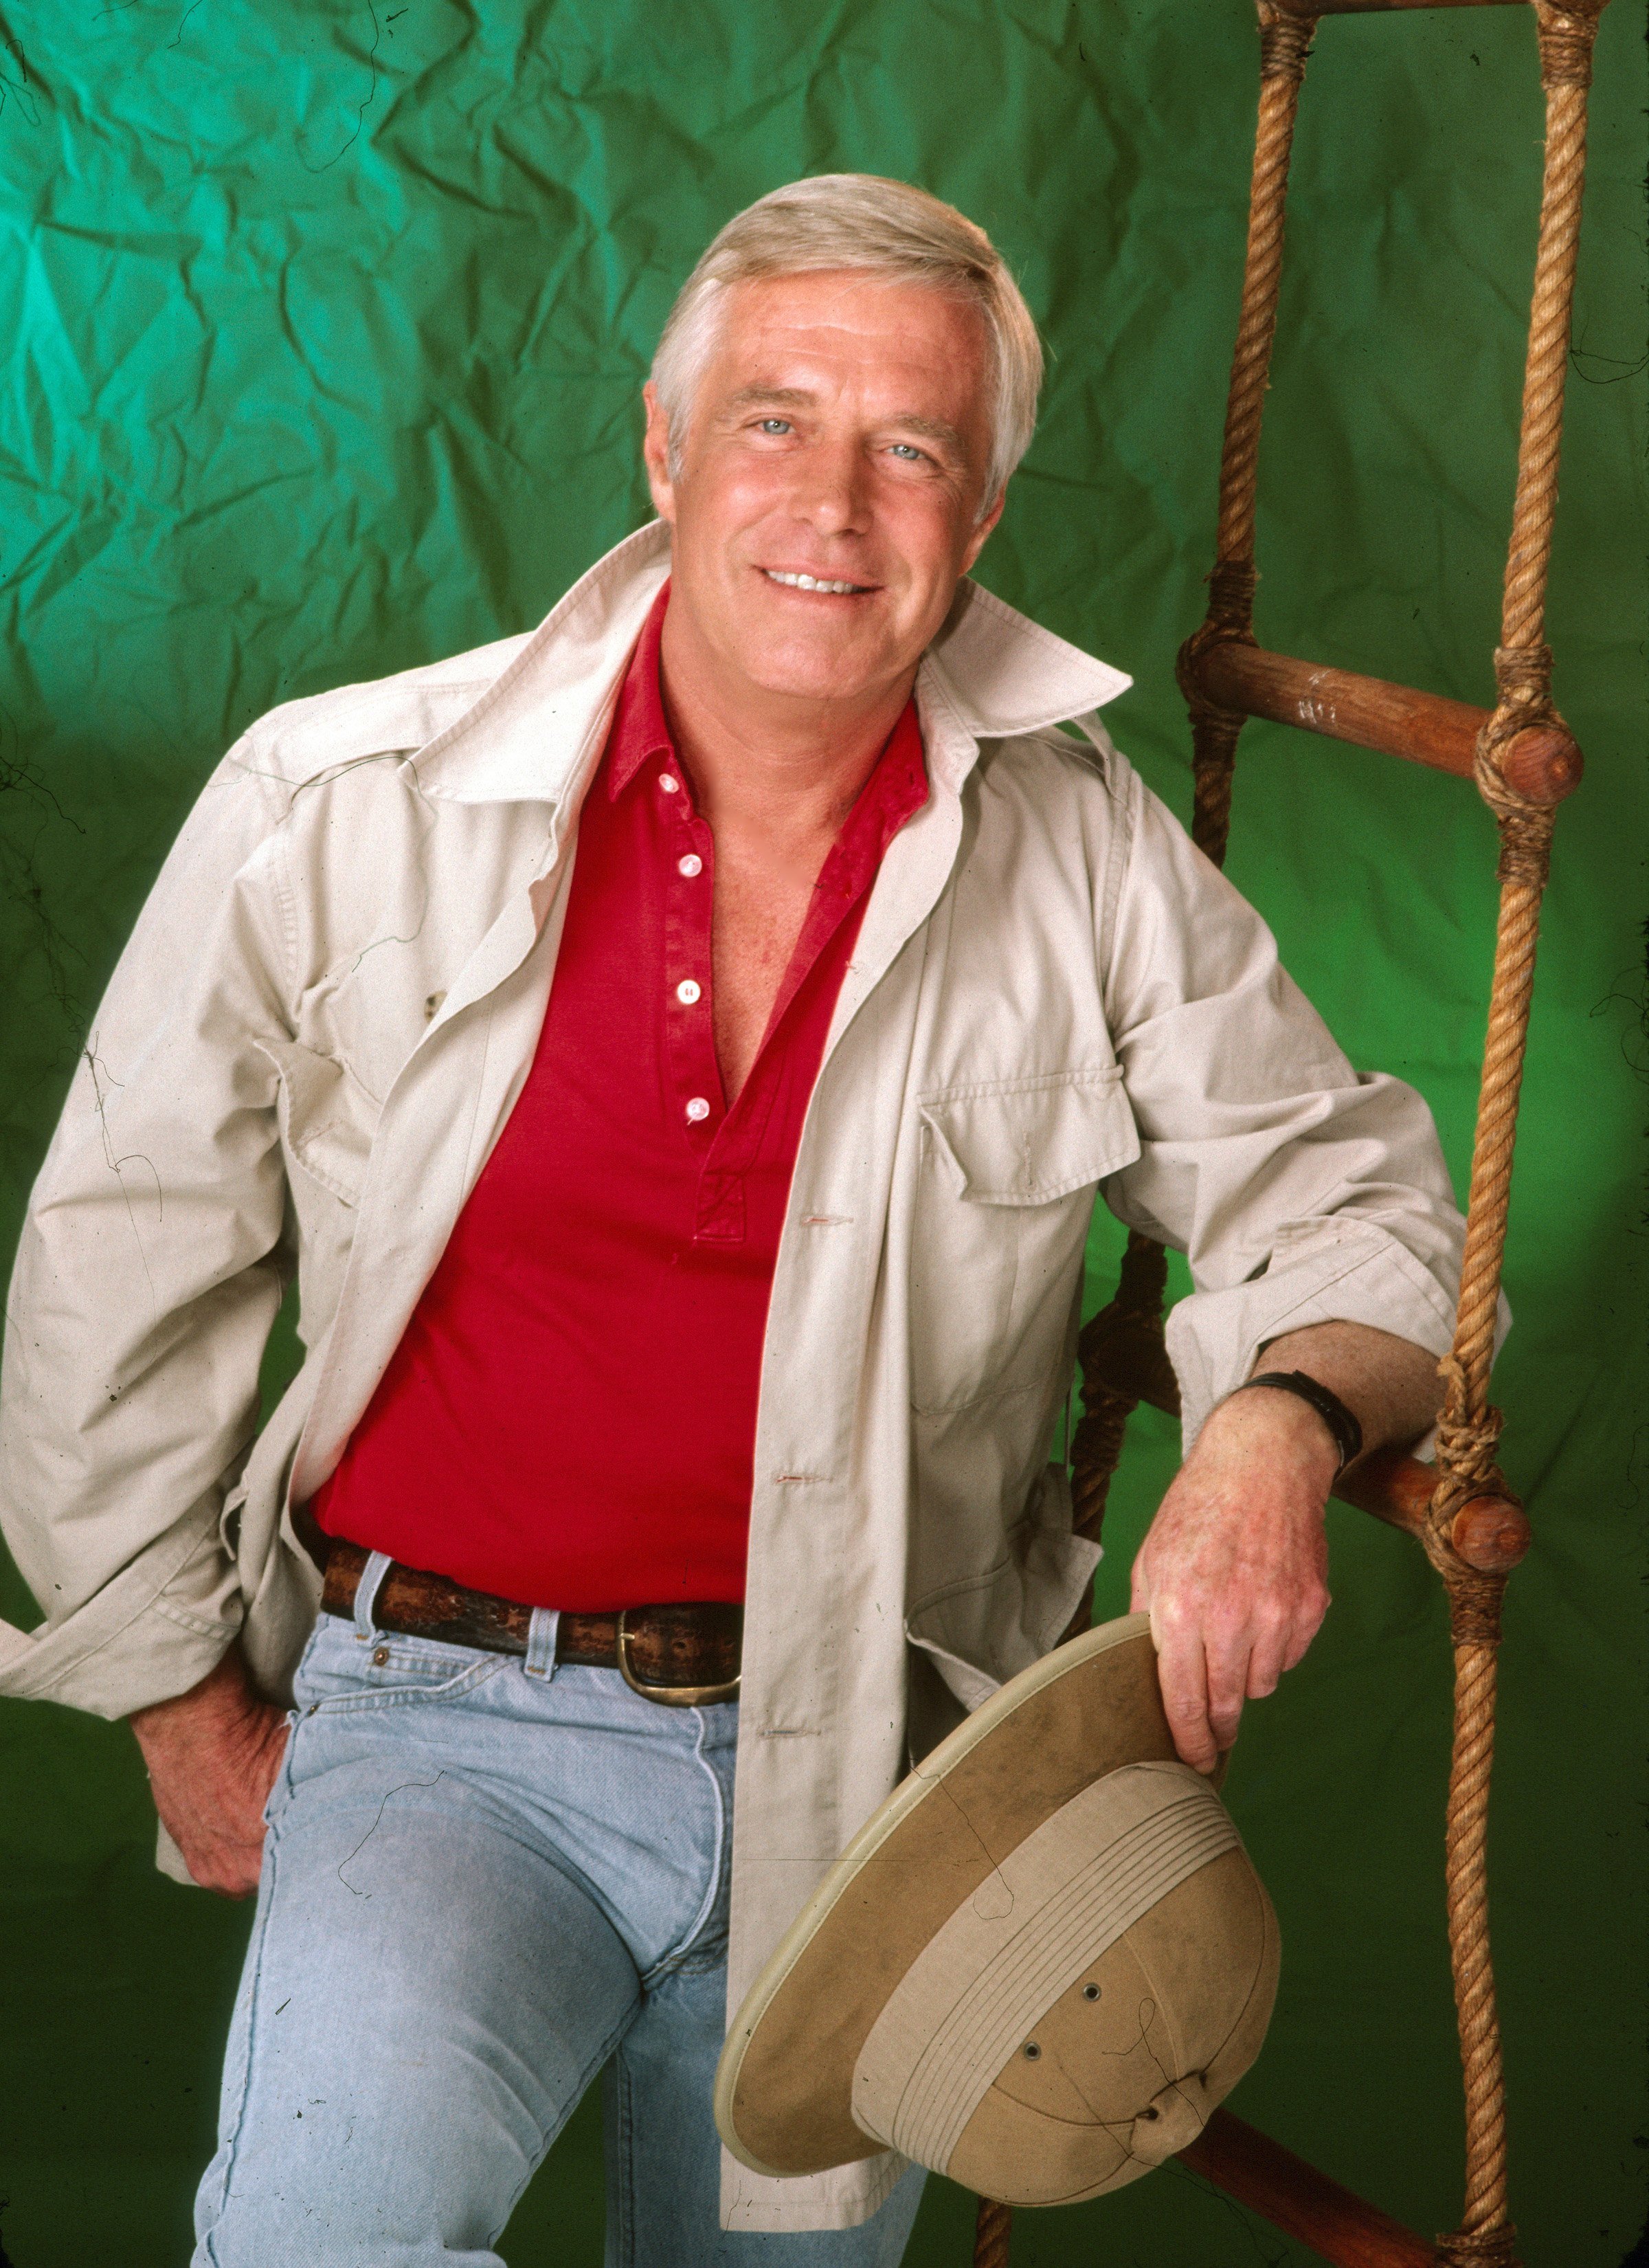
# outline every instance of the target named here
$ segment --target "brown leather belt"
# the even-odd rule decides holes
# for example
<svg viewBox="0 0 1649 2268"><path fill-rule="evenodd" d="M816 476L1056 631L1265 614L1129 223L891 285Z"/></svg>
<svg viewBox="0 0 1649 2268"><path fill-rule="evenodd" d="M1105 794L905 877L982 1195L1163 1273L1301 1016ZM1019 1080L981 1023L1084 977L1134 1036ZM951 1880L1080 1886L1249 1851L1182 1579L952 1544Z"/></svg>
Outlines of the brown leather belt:
<svg viewBox="0 0 1649 2268"><path fill-rule="evenodd" d="M617 1669L633 1690L662 1705L685 1707L732 1700L738 1695L743 1609L737 1604L713 1602L673 1603L601 1613L560 1613L555 1658L560 1662ZM443 1576L392 1563L380 1582L372 1608L372 1624L389 1631L512 1655L526 1655L534 1609L527 1605L467 1588ZM327 1560L322 1609L332 1615L352 1617L358 1585L370 1554L362 1547L334 1539Z"/></svg>

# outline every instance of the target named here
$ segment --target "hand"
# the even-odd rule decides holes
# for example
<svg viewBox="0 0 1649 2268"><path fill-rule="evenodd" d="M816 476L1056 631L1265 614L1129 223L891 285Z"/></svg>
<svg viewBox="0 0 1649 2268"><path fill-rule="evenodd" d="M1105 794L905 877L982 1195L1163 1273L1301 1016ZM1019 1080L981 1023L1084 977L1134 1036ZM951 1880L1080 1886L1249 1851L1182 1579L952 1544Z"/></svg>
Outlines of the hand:
<svg viewBox="0 0 1649 2268"><path fill-rule="evenodd" d="M232 1647L214 1669L188 1692L133 1712L129 1720L145 1760L158 1816L180 1850L195 1882L226 1896L243 1897L257 1889L265 1836L263 1808L283 1760L288 1731L286 1713L252 1694L238 1650Z"/></svg>
<svg viewBox="0 0 1649 2268"><path fill-rule="evenodd" d="M1325 1422L1306 1403L1285 1392L1255 1388L1217 1406L1164 1499L1136 1559L1132 1575L1132 1608L1150 1612L1165 1707L1180 1757L1199 1771L1211 1772L1236 1737L1243 1701L1271 1693L1283 1672L1302 1659L1329 1607L1324 1509L1338 1461Z"/></svg>

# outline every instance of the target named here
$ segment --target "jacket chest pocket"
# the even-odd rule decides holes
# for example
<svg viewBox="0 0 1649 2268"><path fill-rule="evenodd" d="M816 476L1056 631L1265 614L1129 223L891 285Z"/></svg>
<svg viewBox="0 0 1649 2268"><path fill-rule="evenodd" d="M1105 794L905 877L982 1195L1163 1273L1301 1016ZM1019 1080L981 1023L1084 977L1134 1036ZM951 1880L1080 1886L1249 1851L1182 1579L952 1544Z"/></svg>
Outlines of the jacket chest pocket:
<svg viewBox="0 0 1649 2268"><path fill-rule="evenodd" d="M295 1042L259 1042L259 1048L279 1074L278 1121L286 1154L307 1176L346 1206L355 1207L364 1180L380 1106L342 1062Z"/></svg>
<svg viewBox="0 0 1649 2268"><path fill-rule="evenodd" d="M1117 1065L959 1086L918 1099L923 1150L913 1232L910 1304L912 1402L918 1411L942 1411L1027 1389L1046 1392L1061 1354L1078 1286L1096 1185L1139 1155L1139 1140Z"/></svg>

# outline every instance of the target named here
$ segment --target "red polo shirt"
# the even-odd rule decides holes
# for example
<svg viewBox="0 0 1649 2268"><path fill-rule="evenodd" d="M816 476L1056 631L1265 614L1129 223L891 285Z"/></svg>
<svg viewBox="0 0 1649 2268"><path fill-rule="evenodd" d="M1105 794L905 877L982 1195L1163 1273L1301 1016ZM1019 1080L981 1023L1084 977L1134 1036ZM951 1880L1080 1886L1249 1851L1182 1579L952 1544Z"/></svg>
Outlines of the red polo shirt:
<svg viewBox="0 0 1649 2268"><path fill-rule="evenodd" d="M652 611L623 685L604 759L582 809L568 911L546 1017L529 1078L372 1399L313 1508L322 1529L478 1588L526 1602L587 1612L666 1601L742 1598L760 1370L770 1285L800 1133L840 985L885 847L928 794L919 728L908 705L823 865L756 1063L731 1110L725 1106L712 1039L710 950L714 845L673 746L660 695L658 661L668 585Z"/></svg>

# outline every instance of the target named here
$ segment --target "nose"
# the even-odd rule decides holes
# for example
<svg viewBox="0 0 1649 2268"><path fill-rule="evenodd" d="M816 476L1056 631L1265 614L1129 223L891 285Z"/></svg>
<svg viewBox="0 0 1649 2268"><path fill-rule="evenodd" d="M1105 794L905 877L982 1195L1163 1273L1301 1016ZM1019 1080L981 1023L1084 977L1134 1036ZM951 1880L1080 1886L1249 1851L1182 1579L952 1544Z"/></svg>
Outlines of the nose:
<svg viewBox="0 0 1649 2268"><path fill-rule="evenodd" d="M865 534L869 520L869 473L861 451L852 438L828 436L818 438L797 460L797 476L791 497L792 510L815 534L826 537Z"/></svg>

